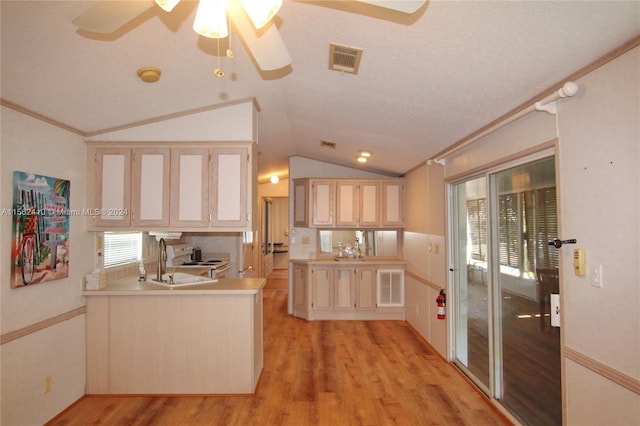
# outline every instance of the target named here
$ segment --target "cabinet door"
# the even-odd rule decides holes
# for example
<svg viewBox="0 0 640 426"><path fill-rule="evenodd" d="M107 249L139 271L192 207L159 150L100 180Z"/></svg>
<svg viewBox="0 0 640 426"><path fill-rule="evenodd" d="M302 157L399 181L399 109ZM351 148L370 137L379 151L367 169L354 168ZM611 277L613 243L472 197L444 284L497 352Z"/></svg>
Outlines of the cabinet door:
<svg viewBox="0 0 640 426"><path fill-rule="evenodd" d="M312 203L312 215L311 226L333 226L334 192L335 185L333 181L313 181L312 186L313 191L311 205Z"/></svg>
<svg viewBox="0 0 640 426"><path fill-rule="evenodd" d="M193 228L208 228L209 220L209 148L177 148L171 150L171 197L170 220L171 226Z"/></svg>
<svg viewBox="0 0 640 426"><path fill-rule="evenodd" d="M359 185L359 226L380 226L380 182L373 182L361 182Z"/></svg>
<svg viewBox="0 0 640 426"><path fill-rule="evenodd" d="M359 202L359 194L357 182L339 181L336 184L336 226L358 226Z"/></svg>
<svg viewBox="0 0 640 426"><path fill-rule="evenodd" d="M294 216L293 221L294 227L309 227L309 181L306 179L296 179L293 184L294 208L293 212Z"/></svg>
<svg viewBox="0 0 640 426"><path fill-rule="evenodd" d="M95 154L96 190L92 214L94 226L113 228L130 228L131 198L131 149L123 148L96 148Z"/></svg>
<svg viewBox="0 0 640 426"><path fill-rule="evenodd" d="M350 267L337 267L334 269L335 291L335 303L334 305L336 310L349 309L353 309L355 304L354 299L354 286L355 270L351 265Z"/></svg>
<svg viewBox="0 0 640 426"><path fill-rule="evenodd" d="M212 152L212 170L210 183L212 194L212 204L211 209L212 217L210 226L216 228L236 228L236 230L244 230L251 224L248 215L248 205L249 195L247 190L249 153L246 148L214 148Z"/></svg>
<svg viewBox="0 0 640 426"><path fill-rule="evenodd" d="M307 280L308 268L306 265L297 264L293 264L292 269L292 280L293 302L293 315L300 318L308 319L309 302L308 297L308 284Z"/></svg>
<svg viewBox="0 0 640 426"><path fill-rule="evenodd" d="M170 163L170 148L135 148L133 152L133 170L132 211L131 222L133 226L143 226L165 227L169 226L169 185Z"/></svg>
<svg viewBox="0 0 640 426"><path fill-rule="evenodd" d="M355 308L361 310L371 310L376 308L376 267L356 267L355 272L356 278L355 282L356 292Z"/></svg>
<svg viewBox="0 0 640 426"><path fill-rule="evenodd" d="M311 271L313 285L312 286L313 290L312 297L312 306L314 310L333 310L333 300L332 287L333 281L332 279L333 267L313 267Z"/></svg>
<svg viewBox="0 0 640 426"><path fill-rule="evenodd" d="M404 185L400 182L382 182L383 203L382 226L400 227L404 226Z"/></svg>

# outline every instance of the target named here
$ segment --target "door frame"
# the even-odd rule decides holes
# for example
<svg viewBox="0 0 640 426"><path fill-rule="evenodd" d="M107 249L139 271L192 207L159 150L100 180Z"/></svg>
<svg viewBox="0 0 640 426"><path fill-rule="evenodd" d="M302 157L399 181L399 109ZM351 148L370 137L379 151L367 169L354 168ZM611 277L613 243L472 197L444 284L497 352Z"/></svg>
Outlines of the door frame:
<svg viewBox="0 0 640 426"><path fill-rule="evenodd" d="M492 181L491 176L508 169L547 158L553 157L555 162L555 181L556 185L558 234L562 236L561 195L561 175L559 169L558 138L530 149L450 177L445 177L446 198L447 265L448 269L447 284L449 301L448 305L451 321L448 321L447 337L450 342L447 353L448 360L466 374L464 375L486 393L487 389L480 381L469 375L465 368L456 362L456 340L455 260L456 245L455 236L454 186L463 182L485 176L487 187L487 216L491 217L493 207L489 201L492 197ZM496 352L500 352L501 341L495 338L495 325L499 322L494 319L499 313L500 306L496 304L496 298L501 297L491 290L488 301L489 317L490 382L488 397L494 406L515 423L520 421L498 400L502 396L501 383L495 384L500 378L496 373L500 366L496 361ZM560 353L562 421L566 421L566 397L565 384L566 372L564 352L564 317L560 315ZM496 227L490 227L487 231L487 250L490 260L487 272L487 279L489 283L493 282L494 263L498 262L493 255ZM559 274L560 312L564 312L564 303L562 279L562 274ZM558 252L558 270L563 271L563 257L561 252Z"/></svg>

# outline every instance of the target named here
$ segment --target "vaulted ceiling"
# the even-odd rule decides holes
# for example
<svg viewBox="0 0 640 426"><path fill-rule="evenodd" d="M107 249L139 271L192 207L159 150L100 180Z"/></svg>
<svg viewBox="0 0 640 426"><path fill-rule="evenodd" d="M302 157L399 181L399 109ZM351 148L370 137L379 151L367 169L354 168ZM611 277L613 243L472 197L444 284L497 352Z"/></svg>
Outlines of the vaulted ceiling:
<svg viewBox="0 0 640 426"><path fill-rule="evenodd" d="M274 71L260 71L232 29L230 40L221 40L219 56L218 41L197 36L191 28L197 3L183 0L170 14L153 5L113 34L101 35L80 31L71 21L92 5L94 1L1 1L1 99L64 124L86 134L196 108L255 98L259 107L260 177L275 173L286 174L288 155L299 155L393 175L400 175L609 52L640 34L640 1L429 1L411 16L351 1L285 1L274 22L293 60L290 66ZM358 75L328 69L330 42L364 49ZM135 72L142 66L154 66L163 70L159 82L151 84L142 82ZM361 148L375 153L367 165L356 165L355 156ZM221 66L225 71L224 78L215 77L213 70ZM232 60L223 55L229 43L234 53ZM335 149L322 147L322 140L336 143Z"/></svg>

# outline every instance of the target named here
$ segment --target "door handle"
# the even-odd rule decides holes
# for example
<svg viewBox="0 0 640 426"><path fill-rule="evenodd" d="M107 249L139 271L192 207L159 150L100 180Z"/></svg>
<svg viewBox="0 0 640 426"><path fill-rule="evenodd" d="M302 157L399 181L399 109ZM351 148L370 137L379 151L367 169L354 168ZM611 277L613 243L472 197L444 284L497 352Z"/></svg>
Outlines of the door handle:
<svg viewBox="0 0 640 426"><path fill-rule="evenodd" d="M570 239L566 240L555 239L555 240L549 242L548 245L552 245L556 248L561 248L563 244L576 244L578 240L574 239Z"/></svg>

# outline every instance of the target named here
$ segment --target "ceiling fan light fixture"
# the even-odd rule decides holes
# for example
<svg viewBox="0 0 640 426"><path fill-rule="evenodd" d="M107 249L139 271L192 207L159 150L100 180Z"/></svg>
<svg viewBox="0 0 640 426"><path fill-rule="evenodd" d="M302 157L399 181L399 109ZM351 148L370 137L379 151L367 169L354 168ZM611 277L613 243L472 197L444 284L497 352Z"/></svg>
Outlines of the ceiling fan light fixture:
<svg viewBox="0 0 640 426"><path fill-rule="evenodd" d="M278 12L282 5L282 0L239 0L245 11L253 23L256 29L260 29L270 21Z"/></svg>
<svg viewBox="0 0 640 426"><path fill-rule="evenodd" d="M227 15L227 6L228 0L200 0L193 26L195 32L205 37L212 38L224 38L228 36Z"/></svg>
<svg viewBox="0 0 640 426"><path fill-rule="evenodd" d="M155 3L165 11L167 12L171 12L176 5L181 1L179 0L155 0Z"/></svg>

